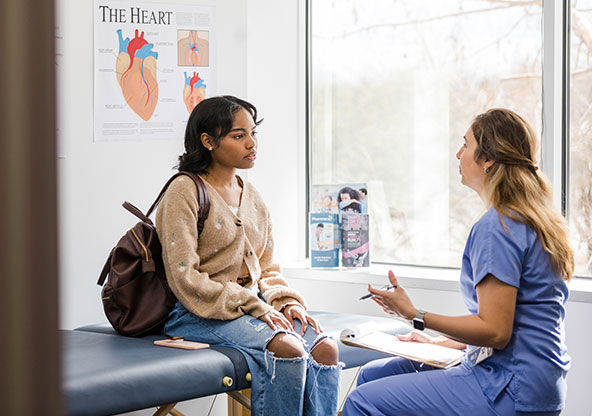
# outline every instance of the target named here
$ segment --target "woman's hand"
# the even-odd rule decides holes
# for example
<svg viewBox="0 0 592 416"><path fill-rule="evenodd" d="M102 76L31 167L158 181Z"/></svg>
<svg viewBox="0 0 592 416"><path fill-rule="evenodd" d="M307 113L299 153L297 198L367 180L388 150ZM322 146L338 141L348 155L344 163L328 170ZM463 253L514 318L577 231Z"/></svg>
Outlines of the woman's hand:
<svg viewBox="0 0 592 416"><path fill-rule="evenodd" d="M425 343L437 345L460 350L464 350L467 346L466 344L458 342L444 336L433 337L422 331L413 330L413 331L407 334L403 335L396 335L400 341Z"/></svg>
<svg viewBox="0 0 592 416"><path fill-rule="evenodd" d="M293 331L293 325L283 314L279 312L273 309L258 318L266 323L274 330L279 329L277 328Z"/></svg>
<svg viewBox="0 0 592 416"><path fill-rule="evenodd" d="M409 320L413 319L416 315L418 310L414 307L404 289L399 284L393 272L389 271L388 275L391 285L395 287L393 291L375 289L370 285L368 285L368 291L373 295L372 299L388 314L396 317L400 317Z"/></svg>
<svg viewBox="0 0 592 416"><path fill-rule="evenodd" d="M306 331L308 324L310 323L314 329L317 334L320 334L323 330L319 322L315 318L308 314L301 305L293 304L287 305L284 309L284 314L291 323L293 327L294 323L294 319L298 319L302 322L301 336L303 336Z"/></svg>
<svg viewBox="0 0 592 416"><path fill-rule="evenodd" d="M411 342L415 342L433 344L440 344L443 340L444 337L433 337L429 335L422 331L413 330L407 334L403 335L396 334L396 336L400 341Z"/></svg>

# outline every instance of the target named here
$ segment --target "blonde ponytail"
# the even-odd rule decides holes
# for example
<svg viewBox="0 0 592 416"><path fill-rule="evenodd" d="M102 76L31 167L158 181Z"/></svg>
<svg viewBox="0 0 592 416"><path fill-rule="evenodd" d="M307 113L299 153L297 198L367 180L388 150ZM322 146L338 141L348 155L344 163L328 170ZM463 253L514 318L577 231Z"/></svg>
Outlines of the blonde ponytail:
<svg viewBox="0 0 592 416"><path fill-rule="evenodd" d="M492 109L476 117L471 128L477 143L476 160L491 160L496 161L489 170L485 180L484 195L491 205L502 215L526 224L535 230L544 248L550 255L553 269L562 276L564 280L570 280L574 270L574 255L569 243L569 233L566 220L552 203L552 194L550 184L544 175L535 168L536 160L537 140L532 127L516 113L505 109Z"/></svg>

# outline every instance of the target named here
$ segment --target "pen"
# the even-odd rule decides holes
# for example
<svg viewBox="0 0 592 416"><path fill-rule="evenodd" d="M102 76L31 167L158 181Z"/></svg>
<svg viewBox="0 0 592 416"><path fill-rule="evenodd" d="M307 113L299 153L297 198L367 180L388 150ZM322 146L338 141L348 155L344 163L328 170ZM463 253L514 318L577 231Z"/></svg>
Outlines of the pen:
<svg viewBox="0 0 592 416"><path fill-rule="evenodd" d="M390 285L386 285L382 287L381 286L380 290L387 290L394 289L398 286ZM359 298L359 300L364 300L369 298L372 296L374 296L370 293L367 294Z"/></svg>

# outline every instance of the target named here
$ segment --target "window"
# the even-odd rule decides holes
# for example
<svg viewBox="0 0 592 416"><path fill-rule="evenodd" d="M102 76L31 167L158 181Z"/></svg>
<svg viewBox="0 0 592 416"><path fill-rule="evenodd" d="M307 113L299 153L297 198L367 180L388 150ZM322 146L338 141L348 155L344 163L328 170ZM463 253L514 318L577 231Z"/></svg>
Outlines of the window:
<svg viewBox="0 0 592 416"><path fill-rule="evenodd" d="M463 249L470 227L484 209L477 195L460 184L456 154L467 128L475 115L491 107L509 107L525 117L539 133L542 129L542 4L530 1L509 2L492 0L425 0L421 2L410 0L310 0L311 67L310 76L311 184L366 183L371 204L371 261L459 268ZM588 64L589 58L587 48L582 59ZM586 97L592 97L590 89L581 92Z"/></svg>
<svg viewBox="0 0 592 416"><path fill-rule="evenodd" d="M571 18L570 55L571 60L570 105L570 155L569 196L569 220L576 257L576 274L581 275L592 276L592 0L579 0L572 2Z"/></svg>

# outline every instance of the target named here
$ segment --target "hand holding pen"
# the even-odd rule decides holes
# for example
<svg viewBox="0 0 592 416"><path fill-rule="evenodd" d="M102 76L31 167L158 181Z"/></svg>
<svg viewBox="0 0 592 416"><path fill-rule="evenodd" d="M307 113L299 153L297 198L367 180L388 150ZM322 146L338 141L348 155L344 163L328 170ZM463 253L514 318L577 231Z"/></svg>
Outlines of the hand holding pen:
<svg viewBox="0 0 592 416"><path fill-rule="evenodd" d="M377 290L370 285L368 287L369 294L364 296L360 300L370 298L380 306L387 314L403 318L408 320L413 319L417 312L417 310L413 305L404 289L399 284L393 272L389 271L388 276L390 284L385 287Z"/></svg>
<svg viewBox="0 0 592 416"><path fill-rule="evenodd" d="M379 290L386 291L393 289L396 289L397 286L392 285L388 284L381 287ZM359 300L364 300L369 298L373 296L372 292L367 294L359 298Z"/></svg>

